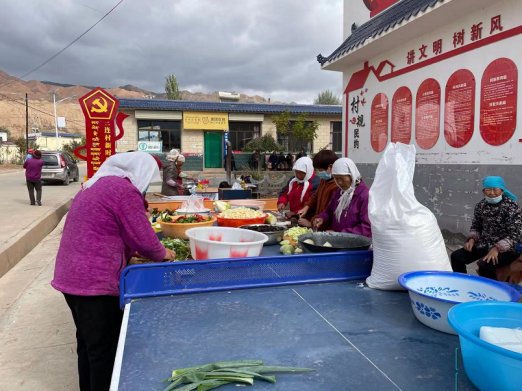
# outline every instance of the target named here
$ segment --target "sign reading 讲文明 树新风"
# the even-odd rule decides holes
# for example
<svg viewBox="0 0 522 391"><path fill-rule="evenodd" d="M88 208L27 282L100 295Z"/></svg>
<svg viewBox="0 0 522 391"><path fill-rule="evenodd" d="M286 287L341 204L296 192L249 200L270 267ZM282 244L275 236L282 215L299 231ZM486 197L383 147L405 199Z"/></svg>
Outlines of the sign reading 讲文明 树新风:
<svg viewBox="0 0 522 391"><path fill-rule="evenodd" d="M74 152L77 157L87 161L87 177L89 178L93 176L107 158L116 152L116 141L123 136L123 128L122 124L127 115L122 113L118 113L119 101L109 93L100 88L95 88L80 98L78 99L85 118L86 126L86 145L76 148ZM116 134L115 120L120 132ZM83 149L87 152L82 153Z"/></svg>

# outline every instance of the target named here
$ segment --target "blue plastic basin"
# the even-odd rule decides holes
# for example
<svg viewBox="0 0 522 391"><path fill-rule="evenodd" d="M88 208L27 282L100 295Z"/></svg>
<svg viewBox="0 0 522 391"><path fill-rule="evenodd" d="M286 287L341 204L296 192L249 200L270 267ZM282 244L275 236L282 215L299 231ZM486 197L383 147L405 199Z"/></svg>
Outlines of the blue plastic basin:
<svg viewBox="0 0 522 391"><path fill-rule="evenodd" d="M455 330L459 336L460 345L466 374L476 387L482 390L509 391L521 390L522 368L522 354L505 349L484 341L479 338L481 326L513 328L522 328L522 303L496 302L467 302L455 306L449 310L448 319L449 323Z"/></svg>

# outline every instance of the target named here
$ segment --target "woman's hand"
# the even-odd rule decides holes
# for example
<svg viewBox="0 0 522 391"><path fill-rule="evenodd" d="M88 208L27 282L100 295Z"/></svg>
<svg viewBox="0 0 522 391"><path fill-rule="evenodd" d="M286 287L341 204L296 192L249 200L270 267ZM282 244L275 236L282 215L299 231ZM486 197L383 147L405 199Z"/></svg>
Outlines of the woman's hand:
<svg viewBox="0 0 522 391"><path fill-rule="evenodd" d="M176 257L176 252L173 250L166 248L165 247L166 253L164 259L174 261Z"/></svg>
<svg viewBox="0 0 522 391"><path fill-rule="evenodd" d="M309 206L305 206L296 213L301 217L307 213L309 209Z"/></svg>
<svg viewBox="0 0 522 391"><path fill-rule="evenodd" d="M466 251L471 252L475 244L475 240L472 238L470 238L464 245L463 247Z"/></svg>
<svg viewBox="0 0 522 391"><path fill-rule="evenodd" d="M316 229L323 225L325 219L317 217L312 221L312 224L313 228L317 228Z"/></svg>
<svg viewBox="0 0 522 391"><path fill-rule="evenodd" d="M312 223L308 220L304 218L301 217L300 219L299 217L298 224L301 226L309 228L312 227Z"/></svg>
<svg viewBox="0 0 522 391"><path fill-rule="evenodd" d="M498 263L498 256L499 252L497 248L496 247L492 247L489 251L487 255L484 257L483 258L484 261L488 263L490 262L494 265L497 265Z"/></svg>
<svg viewBox="0 0 522 391"><path fill-rule="evenodd" d="M286 205L282 203L281 203L277 205L277 208L279 212L282 212L285 208Z"/></svg>

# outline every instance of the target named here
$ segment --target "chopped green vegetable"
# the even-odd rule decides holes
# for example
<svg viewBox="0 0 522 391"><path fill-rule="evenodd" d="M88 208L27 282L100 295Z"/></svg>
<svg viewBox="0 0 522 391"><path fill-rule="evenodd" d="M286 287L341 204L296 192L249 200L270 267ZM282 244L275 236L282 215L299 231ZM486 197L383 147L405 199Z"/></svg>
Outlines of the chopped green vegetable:
<svg viewBox="0 0 522 391"><path fill-rule="evenodd" d="M282 254L287 255L293 254L294 250L295 250L294 246L293 246L289 244L281 246L280 251Z"/></svg>
<svg viewBox="0 0 522 391"><path fill-rule="evenodd" d="M191 258L191 253L190 248L189 241L176 238L164 238L160 240L164 246L176 252L176 260L183 261L187 260Z"/></svg>
<svg viewBox="0 0 522 391"><path fill-rule="evenodd" d="M189 391L194 390L201 391L205 391L217 388L223 385L236 383L254 385L254 379L257 379L272 383L276 382L275 376L264 374L277 373L302 373L312 371L314 369L279 366L265 366L262 361L256 360L239 360L237 361L229 361L217 362L198 366L173 370L171 377L166 380L169 384L163 391Z"/></svg>

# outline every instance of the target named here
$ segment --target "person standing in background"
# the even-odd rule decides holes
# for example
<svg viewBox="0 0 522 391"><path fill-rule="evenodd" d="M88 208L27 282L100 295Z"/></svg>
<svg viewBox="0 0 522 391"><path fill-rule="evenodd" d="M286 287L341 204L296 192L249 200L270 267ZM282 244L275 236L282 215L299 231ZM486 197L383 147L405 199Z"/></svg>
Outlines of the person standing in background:
<svg viewBox="0 0 522 391"><path fill-rule="evenodd" d="M167 155L168 164L163 168L162 194L168 196L185 195L185 190L183 186L181 172L182 174L182 168L185 161L185 157L176 149L172 149Z"/></svg>
<svg viewBox="0 0 522 391"><path fill-rule="evenodd" d="M40 206L42 205L41 200L42 195L42 191L41 174L44 163L41 157L41 152L38 150L34 150L32 154L31 159L27 158L22 166L27 170L25 172L27 189L29 193L30 203L32 205L38 204ZM35 189L36 191L36 201L35 198Z"/></svg>

